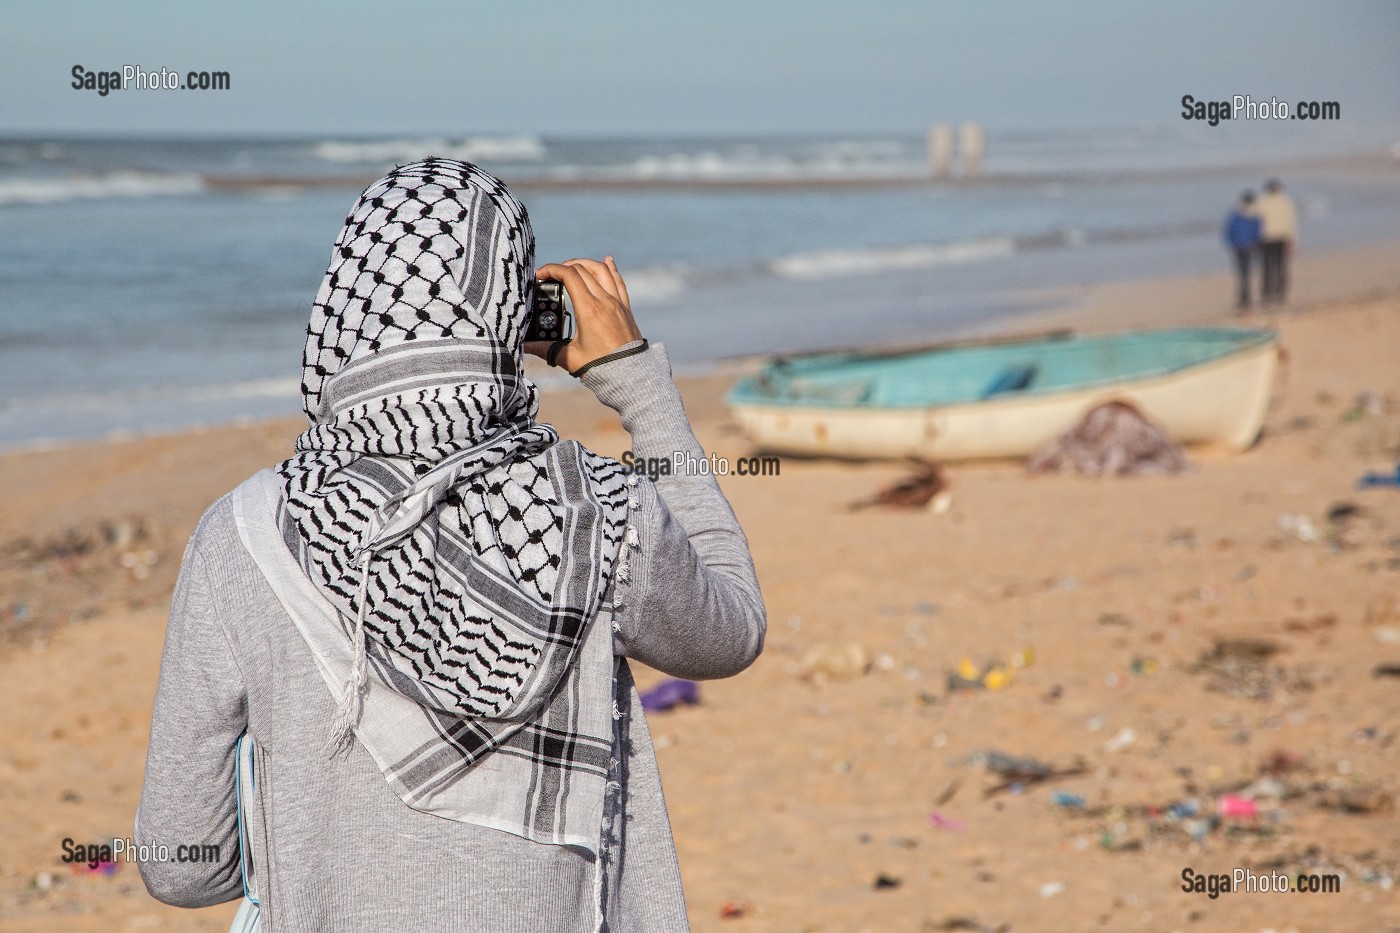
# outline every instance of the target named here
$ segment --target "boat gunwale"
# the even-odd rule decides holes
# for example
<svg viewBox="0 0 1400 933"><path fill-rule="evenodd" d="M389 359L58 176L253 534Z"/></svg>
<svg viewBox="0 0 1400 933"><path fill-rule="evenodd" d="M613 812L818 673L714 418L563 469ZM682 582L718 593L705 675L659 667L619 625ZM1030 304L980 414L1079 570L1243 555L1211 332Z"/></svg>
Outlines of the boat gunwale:
<svg viewBox="0 0 1400 933"><path fill-rule="evenodd" d="M1067 339L1089 339L1191 332L1234 333L1240 335L1240 340L1212 353L1183 364L1134 374L1080 382L1067 386L1050 386L951 401L917 402L902 404L877 404L858 402L844 402L837 399L787 400L770 397L741 397L741 391L754 384L767 369L785 357L774 357L759 373L740 380L726 393L725 404L734 409L762 409L776 411L836 411L899 412L937 410L1045 399L1099 389L1112 385L1131 385L1179 375L1184 372L1277 344L1278 332L1270 328L1208 327L1191 327L1133 331L1124 333L1077 335ZM834 362L867 362L887 355L861 355L858 350L841 359L835 359L839 354L831 354ZM892 357L968 349L968 345L932 347L911 353L887 354ZM1063 341L1052 338L1026 342L1059 343ZM1015 341L994 344L1001 348Z"/></svg>

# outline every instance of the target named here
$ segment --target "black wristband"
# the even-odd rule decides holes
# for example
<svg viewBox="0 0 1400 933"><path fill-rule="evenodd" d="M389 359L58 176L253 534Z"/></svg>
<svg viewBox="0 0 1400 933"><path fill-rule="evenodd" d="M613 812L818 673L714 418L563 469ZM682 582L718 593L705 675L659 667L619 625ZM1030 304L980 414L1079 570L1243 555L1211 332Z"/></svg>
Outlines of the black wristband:
<svg viewBox="0 0 1400 933"><path fill-rule="evenodd" d="M556 365L556 360L561 350L569 344L569 340L560 339L553 342L547 352L546 361L548 365L552 366Z"/></svg>
<svg viewBox="0 0 1400 933"><path fill-rule="evenodd" d="M570 374L576 378L580 377L593 367L644 352L649 346L649 342L643 338L639 346L618 350L600 357L587 363Z"/></svg>

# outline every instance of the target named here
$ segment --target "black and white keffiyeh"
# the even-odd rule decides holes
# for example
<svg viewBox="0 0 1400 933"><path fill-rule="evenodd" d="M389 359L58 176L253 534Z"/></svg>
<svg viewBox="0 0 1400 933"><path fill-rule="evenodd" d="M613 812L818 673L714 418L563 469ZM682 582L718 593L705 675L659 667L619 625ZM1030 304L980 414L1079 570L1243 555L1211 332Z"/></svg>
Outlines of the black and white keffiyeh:
<svg viewBox="0 0 1400 933"><path fill-rule="evenodd" d="M547 842L597 847L600 804L614 754L612 632L593 624L619 563L631 497L625 469L536 423L537 392L522 370L521 348L533 281L533 234L524 208L496 178L468 163L434 159L399 167L364 191L345 223L315 301L304 355L303 396L311 425L276 472L281 485L275 513L283 550L317 592L283 597L341 705L337 739L354 731L399 795L412 806Z"/></svg>

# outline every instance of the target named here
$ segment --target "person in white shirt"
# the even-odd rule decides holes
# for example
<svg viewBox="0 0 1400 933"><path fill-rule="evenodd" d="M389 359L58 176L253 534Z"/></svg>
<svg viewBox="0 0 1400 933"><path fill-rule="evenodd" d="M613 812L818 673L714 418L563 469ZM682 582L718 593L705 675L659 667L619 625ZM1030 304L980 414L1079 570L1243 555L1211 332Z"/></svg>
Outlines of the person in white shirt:
<svg viewBox="0 0 1400 933"><path fill-rule="evenodd" d="M1271 179L1265 184L1263 195L1256 201L1254 208L1261 225L1260 240L1262 267L1261 300L1263 304L1281 303L1285 301L1288 284L1288 262L1296 247L1298 227L1297 211L1294 202L1283 190L1282 184L1276 179Z"/></svg>

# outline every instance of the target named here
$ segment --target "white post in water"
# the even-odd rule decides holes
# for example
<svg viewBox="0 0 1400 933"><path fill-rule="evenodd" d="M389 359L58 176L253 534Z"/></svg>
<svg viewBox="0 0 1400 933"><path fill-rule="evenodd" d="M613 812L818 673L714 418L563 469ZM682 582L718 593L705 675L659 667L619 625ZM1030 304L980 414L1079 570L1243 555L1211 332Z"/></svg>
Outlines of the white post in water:
<svg viewBox="0 0 1400 933"><path fill-rule="evenodd" d="M975 179L980 176L985 146L984 133L980 124L973 122L966 122L961 125L959 143L962 178Z"/></svg>
<svg viewBox="0 0 1400 933"><path fill-rule="evenodd" d="M933 178L942 180L950 177L952 171L953 151L953 135L951 126L946 123L939 123L930 127L928 134L928 154Z"/></svg>

